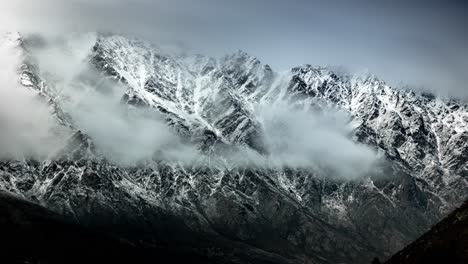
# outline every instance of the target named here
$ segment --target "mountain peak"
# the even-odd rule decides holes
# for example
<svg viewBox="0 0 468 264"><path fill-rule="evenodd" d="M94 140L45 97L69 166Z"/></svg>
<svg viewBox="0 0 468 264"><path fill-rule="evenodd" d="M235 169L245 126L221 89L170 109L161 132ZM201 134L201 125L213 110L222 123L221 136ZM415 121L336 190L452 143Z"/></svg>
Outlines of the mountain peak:
<svg viewBox="0 0 468 264"><path fill-rule="evenodd" d="M22 42L22 37L19 32L0 32L0 48L4 49L8 49L10 51L21 46L23 41ZM11 55L11 52L10 54L7 55ZM3 51L6 52L8 51Z"/></svg>
<svg viewBox="0 0 468 264"><path fill-rule="evenodd" d="M21 36L19 32L13 31L2 31L4 32L0 32L0 41L1 43L6 42L15 42L21 40Z"/></svg>
<svg viewBox="0 0 468 264"><path fill-rule="evenodd" d="M242 50L238 50L221 58L222 63L228 63L230 62L240 64L244 63L255 64L259 64L261 63L257 58Z"/></svg>

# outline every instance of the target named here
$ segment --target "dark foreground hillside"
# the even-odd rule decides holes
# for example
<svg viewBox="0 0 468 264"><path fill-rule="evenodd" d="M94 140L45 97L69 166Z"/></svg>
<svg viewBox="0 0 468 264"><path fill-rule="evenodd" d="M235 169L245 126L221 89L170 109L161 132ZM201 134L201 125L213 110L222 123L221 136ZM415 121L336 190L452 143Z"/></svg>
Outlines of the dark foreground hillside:
<svg viewBox="0 0 468 264"><path fill-rule="evenodd" d="M118 238L93 230L86 229L66 221L54 213L38 205L20 199L0 191L0 238L1 258L0 263L39 263L44 264L67 263L197 263L214 263L207 259L192 253L176 251L166 247L151 247L137 246L123 239Z"/></svg>
<svg viewBox="0 0 468 264"><path fill-rule="evenodd" d="M389 264L413 264L440 263L463 264L468 263L468 200L459 208L442 221L433 227L432 229L417 240L395 255L386 263Z"/></svg>
<svg viewBox="0 0 468 264"><path fill-rule="evenodd" d="M87 263L137 264L158 263L226 264L253 263L257 264L292 263L287 260L269 253L253 249L247 250L245 245L199 237L198 235L184 231L184 227L176 222L169 228L173 234L172 239L159 240L155 238L151 240L144 239L142 234L137 233L130 239L120 234L127 232L133 233L130 225L111 233L83 226L67 219L39 205L22 199L0 190L0 263L29 264L79 264Z"/></svg>

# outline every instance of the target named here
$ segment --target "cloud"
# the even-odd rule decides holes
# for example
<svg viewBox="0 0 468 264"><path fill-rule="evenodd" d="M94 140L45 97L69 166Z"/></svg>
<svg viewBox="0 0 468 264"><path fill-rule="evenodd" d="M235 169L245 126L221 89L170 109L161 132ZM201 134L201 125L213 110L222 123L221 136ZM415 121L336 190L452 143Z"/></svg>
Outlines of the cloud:
<svg viewBox="0 0 468 264"><path fill-rule="evenodd" d="M19 84L19 78L18 71L22 61L23 53L18 47L15 35L7 35L0 45L0 151L0 158L13 158L17 159L30 158L44 158L60 147L62 143L61 136L64 132L56 124L52 117L52 109L48 106L47 102L34 91L29 90Z"/></svg>
<svg viewBox="0 0 468 264"><path fill-rule="evenodd" d="M91 136L99 149L109 158L120 163L129 164L150 159L165 160L185 163L189 162L196 157L197 149L188 144L184 144L180 138L165 124L161 116L152 110L130 108L120 103L124 91L123 87L114 84L109 88L110 83L101 83L96 86L77 82L64 93L70 97L70 104L65 108L71 115L80 129Z"/></svg>
<svg viewBox="0 0 468 264"><path fill-rule="evenodd" d="M377 153L369 147L354 142L350 137L352 130L350 117L343 113L330 110L326 113L309 111L293 108L286 103L277 102L275 105L261 107L258 112L259 119L264 129L264 139L269 152L269 158L272 163L284 166L307 169L313 168L326 171L330 174L350 179L360 177L371 171L378 160Z"/></svg>

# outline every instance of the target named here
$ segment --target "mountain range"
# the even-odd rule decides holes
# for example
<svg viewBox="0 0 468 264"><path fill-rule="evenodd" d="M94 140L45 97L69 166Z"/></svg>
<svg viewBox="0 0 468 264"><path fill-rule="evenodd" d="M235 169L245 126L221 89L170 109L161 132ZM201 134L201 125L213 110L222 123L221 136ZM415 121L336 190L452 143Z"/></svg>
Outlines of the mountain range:
<svg viewBox="0 0 468 264"><path fill-rule="evenodd" d="M304 65L279 73L246 52L239 51L219 59L198 55L170 54L140 39L108 34L90 34L83 38L75 37L52 43L38 36L22 36L18 33L5 33L0 39L0 48L13 55L19 87L45 106L49 115L47 135L60 139L58 146L44 153L42 144L33 155L10 155L0 161L0 189L42 205L75 224L113 234L149 247L164 244L188 249L217 263L369 263L374 257L387 258L417 238L468 198L468 104L461 100L391 86L372 74L352 74L332 68Z"/></svg>

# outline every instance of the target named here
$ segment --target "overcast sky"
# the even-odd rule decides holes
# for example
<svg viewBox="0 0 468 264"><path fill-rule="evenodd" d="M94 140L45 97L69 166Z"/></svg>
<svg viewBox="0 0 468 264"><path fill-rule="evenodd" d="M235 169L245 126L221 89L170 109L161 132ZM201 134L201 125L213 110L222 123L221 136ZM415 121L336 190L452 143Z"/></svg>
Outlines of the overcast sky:
<svg viewBox="0 0 468 264"><path fill-rule="evenodd" d="M449 89L453 92L467 95L468 71L468 14L468 1L355 0L234 0L230 1L214 0L10 0L0 0L2 4L0 10L0 24L9 29L58 33L65 31L110 31L139 36L166 46L171 45L181 49L216 56L242 49L257 57L277 70L283 70L305 63L316 65L341 65L357 71L367 69L393 83L403 83L428 86L439 91Z"/></svg>

